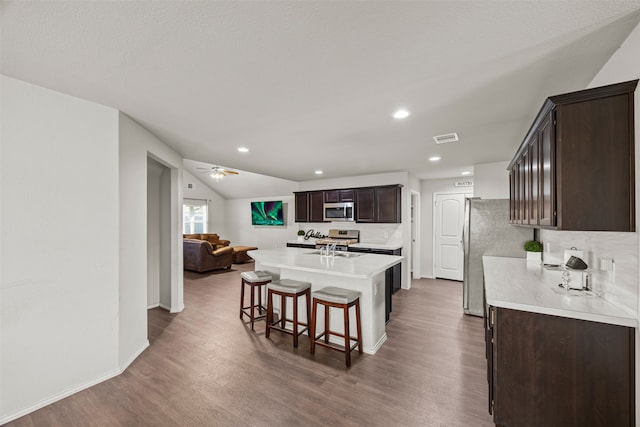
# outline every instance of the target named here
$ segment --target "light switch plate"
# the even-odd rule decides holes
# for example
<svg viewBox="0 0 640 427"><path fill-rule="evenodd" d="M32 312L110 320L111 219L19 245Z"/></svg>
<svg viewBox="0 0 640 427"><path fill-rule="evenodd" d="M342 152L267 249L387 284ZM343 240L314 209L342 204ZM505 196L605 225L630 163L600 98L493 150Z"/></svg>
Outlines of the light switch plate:
<svg viewBox="0 0 640 427"><path fill-rule="evenodd" d="M611 259L602 258L600 261L600 270L605 271L611 271L613 268L613 260Z"/></svg>

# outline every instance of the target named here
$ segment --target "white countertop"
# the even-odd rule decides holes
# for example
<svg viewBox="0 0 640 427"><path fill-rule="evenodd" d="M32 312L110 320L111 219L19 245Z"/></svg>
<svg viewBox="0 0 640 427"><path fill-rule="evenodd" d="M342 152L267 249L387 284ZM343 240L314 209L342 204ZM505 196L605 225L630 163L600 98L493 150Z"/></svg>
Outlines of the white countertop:
<svg viewBox="0 0 640 427"><path fill-rule="evenodd" d="M248 255L261 264L266 266L304 271L362 279L368 279L394 265L399 263L403 260L402 256L371 254L366 253L350 258L321 256L317 254L309 254L313 249L297 248L278 248L276 249L264 249L249 251Z"/></svg>
<svg viewBox="0 0 640 427"><path fill-rule="evenodd" d="M383 249L381 250L394 250L402 248L402 243L393 244L375 243L366 243L360 242L360 243L348 245L349 247L358 248ZM316 245L316 239L311 237L310 239L301 241L297 240L290 240L285 243L298 244Z"/></svg>
<svg viewBox="0 0 640 427"><path fill-rule="evenodd" d="M366 243L360 242L360 243L349 245L349 247L360 248L380 249L387 250L394 250L402 248L402 244L401 243L397 244L392 244L370 243Z"/></svg>
<svg viewBox="0 0 640 427"><path fill-rule="evenodd" d="M485 284L485 294L487 303L493 306L531 312L632 327L637 327L637 315L621 308L600 297L583 295L573 295L581 293L575 290L568 296L557 286L561 281L561 272L547 270L541 265L529 262L520 258L513 258L484 256L483 261Z"/></svg>

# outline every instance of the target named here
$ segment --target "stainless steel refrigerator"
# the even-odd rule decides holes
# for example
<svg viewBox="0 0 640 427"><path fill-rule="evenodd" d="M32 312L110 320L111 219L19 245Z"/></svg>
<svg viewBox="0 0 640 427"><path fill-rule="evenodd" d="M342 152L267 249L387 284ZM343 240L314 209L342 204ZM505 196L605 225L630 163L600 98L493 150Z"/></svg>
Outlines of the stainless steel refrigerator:
<svg viewBox="0 0 640 427"><path fill-rule="evenodd" d="M464 270L463 305L464 313L477 316L483 316L483 270L482 259L483 255L488 255L523 258L526 256L523 246L526 241L533 239L533 230L509 224L509 200L503 199L490 199L468 198L465 203L465 220L463 228Z"/></svg>

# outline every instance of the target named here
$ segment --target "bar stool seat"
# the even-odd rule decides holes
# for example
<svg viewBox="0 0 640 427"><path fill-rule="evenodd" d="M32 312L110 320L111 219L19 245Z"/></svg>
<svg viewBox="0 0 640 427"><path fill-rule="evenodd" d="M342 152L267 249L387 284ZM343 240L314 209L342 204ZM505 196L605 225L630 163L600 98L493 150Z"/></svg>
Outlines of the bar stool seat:
<svg viewBox="0 0 640 427"><path fill-rule="evenodd" d="M267 311L262 302L262 287L271 282L272 278L271 273L264 271L249 271L241 273L241 290L240 313L240 319L242 320L245 315L249 317L252 331L254 328L254 321L266 318L266 314L262 313ZM245 307L245 286L250 286L250 304ZM257 288L258 298L258 302L256 305L255 297L256 289ZM255 315L256 308L258 311L258 316Z"/></svg>
<svg viewBox="0 0 640 427"><path fill-rule="evenodd" d="M293 335L293 341L294 347L298 347L298 336L307 331L310 337L308 317L309 318L311 299L311 283L289 279L282 279L271 282L267 286L267 319L266 324L265 337L269 338L271 329L273 329ZM298 298L305 295L306 303L307 323L300 322L298 314ZM279 320L274 321L273 295L280 295L280 310L281 314ZM293 319L287 319L286 313L286 298L293 298ZM292 323L292 329L286 329L286 322ZM298 326L303 326L302 330Z"/></svg>
<svg viewBox="0 0 640 427"><path fill-rule="evenodd" d="M314 354L316 345L327 347L345 353L345 363L348 368L351 364L351 352L357 347L360 354L363 352L362 345L362 338L359 300L361 293L357 291L350 290L337 287L325 287L312 293L313 304L311 325L311 329L313 336L311 340L310 353ZM330 330L330 307L338 308L343 310L344 322L344 333L342 334ZM320 334L316 336L317 316L317 310L318 304L324 305L325 309L324 317L325 325L324 331ZM357 337L350 336L350 331L349 308L355 307ZM329 341L331 335L344 338L344 347Z"/></svg>

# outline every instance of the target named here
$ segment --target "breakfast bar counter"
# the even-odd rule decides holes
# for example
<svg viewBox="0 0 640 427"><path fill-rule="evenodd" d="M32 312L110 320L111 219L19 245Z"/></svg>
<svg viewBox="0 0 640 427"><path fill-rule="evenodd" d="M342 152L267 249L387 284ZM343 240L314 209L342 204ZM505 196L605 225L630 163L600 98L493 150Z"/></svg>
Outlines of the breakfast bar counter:
<svg viewBox="0 0 640 427"><path fill-rule="evenodd" d="M312 291L328 286L334 286L361 292L360 300L363 346L364 353L374 354L386 340L385 323L385 271L403 260L403 256L384 255L365 253L338 252L331 256L320 255L318 250L299 248L279 248L275 249L263 249L247 252L255 261L255 269L269 271L275 278L299 280L311 283ZM341 332L343 328L342 322L332 322L340 316L332 316L331 328ZM323 325L324 314L318 312L318 324ZM305 319L306 313L302 306L300 316ZM355 328L351 333L355 336ZM356 322L351 322L354 328Z"/></svg>

